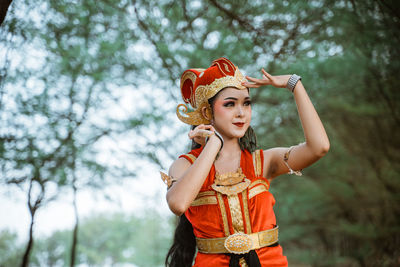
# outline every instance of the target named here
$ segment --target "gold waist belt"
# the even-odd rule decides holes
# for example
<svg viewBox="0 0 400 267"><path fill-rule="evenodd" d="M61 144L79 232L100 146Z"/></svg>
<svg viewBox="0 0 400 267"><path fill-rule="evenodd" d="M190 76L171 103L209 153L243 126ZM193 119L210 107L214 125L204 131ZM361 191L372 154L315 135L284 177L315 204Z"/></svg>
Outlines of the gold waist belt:
<svg viewBox="0 0 400 267"><path fill-rule="evenodd" d="M196 238L197 247L199 252L206 253L226 253L243 254L247 253L252 250L257 249L274 244L274 243L278 242L278 225L275 228L251 234L246 234L239 232L231 235L227 237L206 239L207 238Z"/></svg>

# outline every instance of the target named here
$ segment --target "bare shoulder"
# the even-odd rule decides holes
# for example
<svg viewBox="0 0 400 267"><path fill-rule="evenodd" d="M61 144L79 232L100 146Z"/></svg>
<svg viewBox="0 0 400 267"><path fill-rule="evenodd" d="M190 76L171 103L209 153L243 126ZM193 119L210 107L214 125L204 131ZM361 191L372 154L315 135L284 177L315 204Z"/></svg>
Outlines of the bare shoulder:
<svg viewBox="0 0 400 267"><path fill-rule="evenodd" d="M169 176L173 177L176 179L177 179L181 178L186 171L191 165L191 164L187 159L183 158L177 158L172 164L169 169Z"/></svg>

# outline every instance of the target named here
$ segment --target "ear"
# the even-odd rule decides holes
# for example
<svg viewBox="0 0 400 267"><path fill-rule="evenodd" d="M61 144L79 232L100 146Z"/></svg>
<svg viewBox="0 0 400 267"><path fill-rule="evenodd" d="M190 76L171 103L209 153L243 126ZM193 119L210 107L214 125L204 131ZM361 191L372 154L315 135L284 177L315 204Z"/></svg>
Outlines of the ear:
<svg viewBox="0 0 400 267"><path fill-rule="evenodd" d="M207 102L207 104L202 106L201 111L203 117L210 121L212 121L212 117L213 119L211 108L209 104Z"/></svg>

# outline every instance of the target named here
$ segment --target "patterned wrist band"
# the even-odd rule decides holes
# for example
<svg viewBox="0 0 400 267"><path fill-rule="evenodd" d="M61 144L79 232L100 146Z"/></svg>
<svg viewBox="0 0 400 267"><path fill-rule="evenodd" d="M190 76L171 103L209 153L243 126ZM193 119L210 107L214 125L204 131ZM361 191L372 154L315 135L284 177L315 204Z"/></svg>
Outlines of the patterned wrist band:
<svg viewBox="0 0 400 267"><path fill-rule="evenodd" d="M301 80L301 76L294 74L289 78L286 88L288 89L292 92L293 92L298 81Z"/></svg>

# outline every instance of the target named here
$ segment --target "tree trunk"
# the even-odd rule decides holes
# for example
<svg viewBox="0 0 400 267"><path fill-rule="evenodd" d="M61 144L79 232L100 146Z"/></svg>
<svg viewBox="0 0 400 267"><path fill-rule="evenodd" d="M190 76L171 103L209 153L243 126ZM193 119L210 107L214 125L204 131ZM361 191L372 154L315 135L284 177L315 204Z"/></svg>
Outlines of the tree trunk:
<svg viewBox="0 0 400 267"><path fill-rule="evenodd" d="M73 237L71 247L70 267L74 267L75 266L76 256L76 249L78 242L78 229L79 221L78 214L76 197L77 193L77 189L75 185L73 185L73 193L74 191L73 198L73 204L75 216L76 219L74 228L73 233Z"/></svg>
<svg viewBox="0 0 400 267"><path fill-rule="evenodd" d="M33 203L32 200L32 188L34 181L38 182L32 178L30 181L28 193L28 198L27 202L30 214L31 214L31 222L29 232L29 238L28 242L23 258L21 265L21 267L27 267L29 266L30 256L31 251L33 247L33 230L35 218L35 216L37 209L41 206L44 196L44 188L43 184L40 184L41 191Z"/></svg>
<svg viewBox="0 0 400 267"><path fill-rule="evenodd" d="M35 211L37 210L33 210L32 212L31 210L31 222L29 232L29 238L27 246L24 253L23 259L21 265L21 267L28 267L29 265L29 259L30 253L32 249L33 245L33 231L34 221Z"/></svg>

